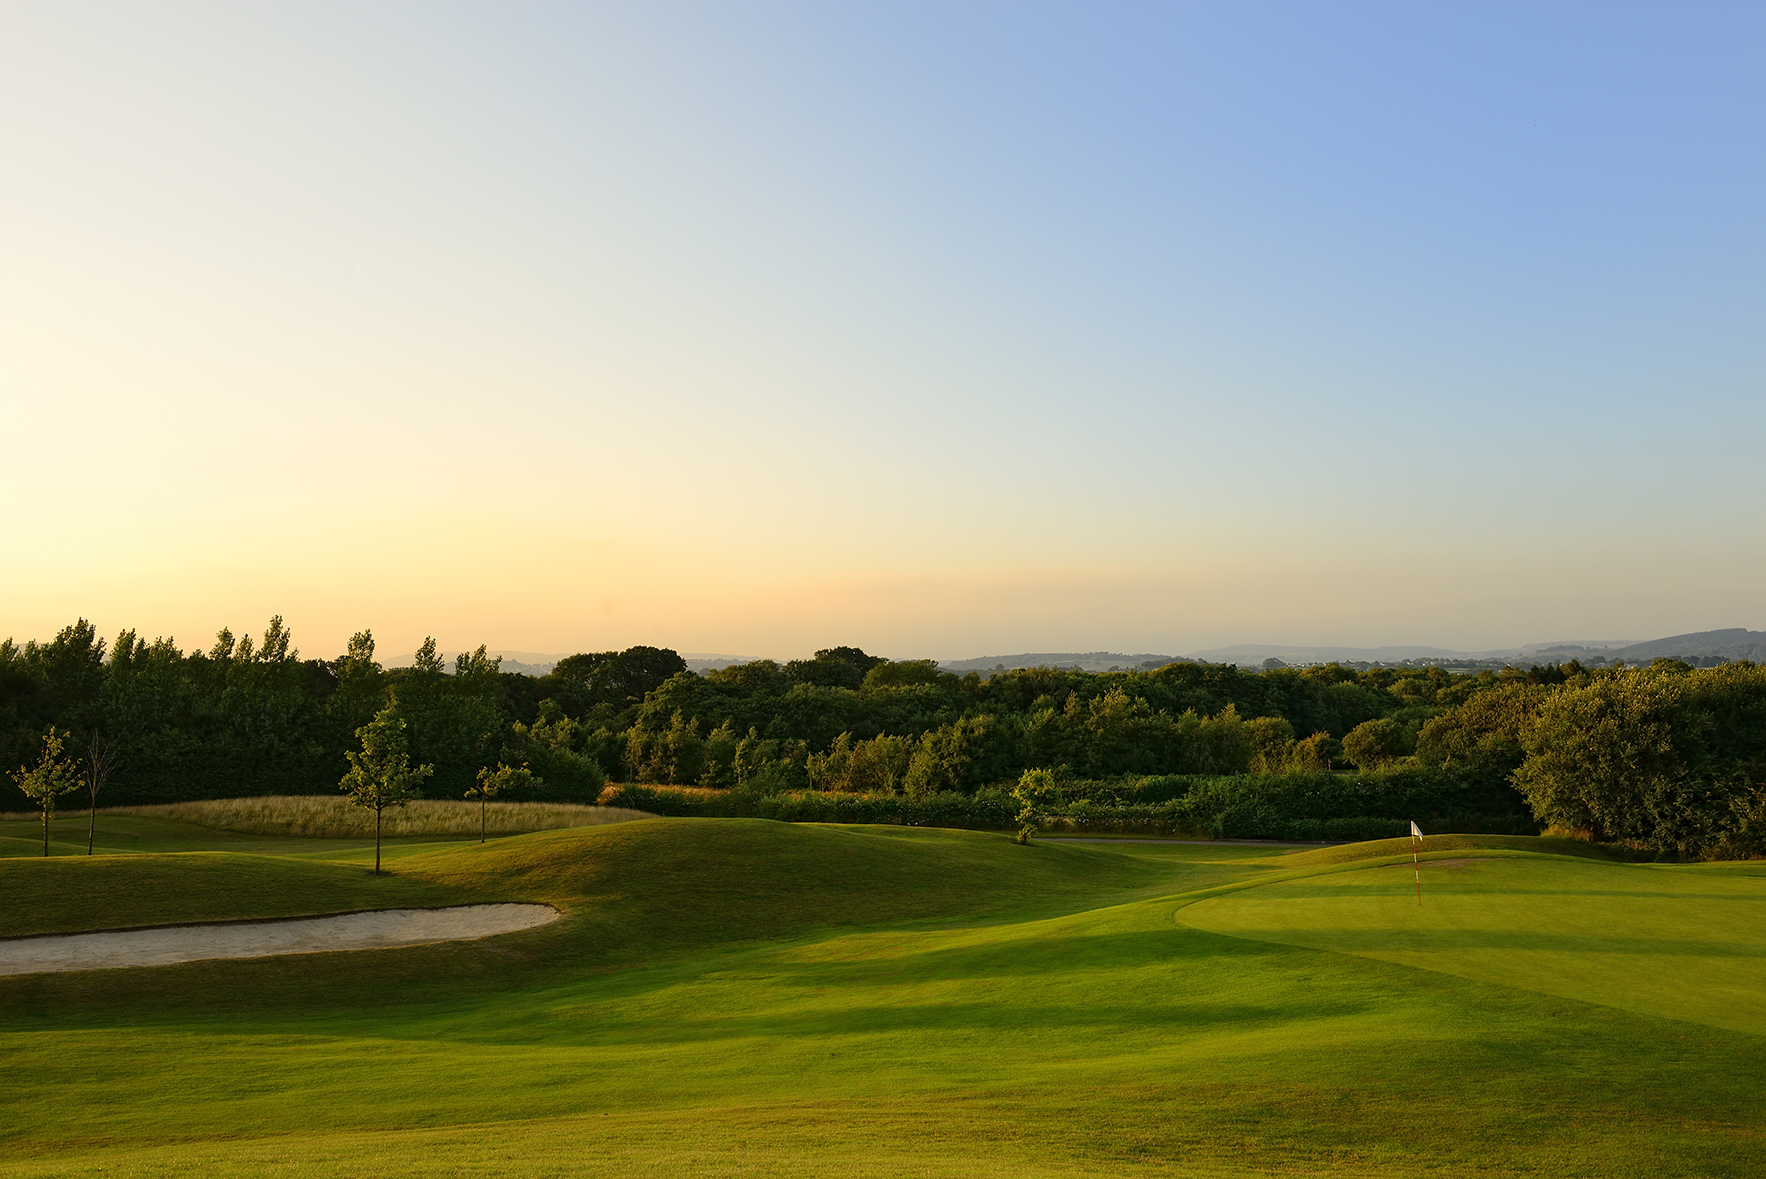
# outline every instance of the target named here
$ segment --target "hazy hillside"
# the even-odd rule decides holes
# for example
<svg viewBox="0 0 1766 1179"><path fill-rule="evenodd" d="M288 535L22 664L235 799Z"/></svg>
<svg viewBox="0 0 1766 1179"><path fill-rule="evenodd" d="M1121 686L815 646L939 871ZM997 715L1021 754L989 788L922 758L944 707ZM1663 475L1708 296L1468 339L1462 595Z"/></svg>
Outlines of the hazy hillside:
<svg viewBox="0 0 1766 1179"><path fill-rule="evenodd" d="M1194 662L1184 657L1144 653L1128 654L1100 651L1083 653L1030 653L941 661L940 666L945 670L961 674L973 671L986 675L993 672L1032 667L1054 667L1095 672L1136 669L1145 670L1175 662Z"/></svg>
<svg viewBox="0 0 1766 1179"><path fill-rule="evenodd" d="M1307 664L1337 661L1346 662L1389 663L1412 659L1445 659L1498 657L1519 653L1513 651L1498 653L1467 653L1425 646L1387 646L1375 648L1329 647L1307 647L1265 644L1240 644L1234 646L1195 652L1193 658L1212 663L1228 663L1248 667L1260 666L1267 659L1274 658L1290 664Z"/></svg>
<svg viewBox="0 0 1766 1179"><path fill-rule="evenodd" d="M1751 660L1766 663L1766 632L1755 632L1740 628L1730 628L1675 636L1647 641L1610 652L1610 657L1631 662L1645 662L1658 658Z"/></svg>

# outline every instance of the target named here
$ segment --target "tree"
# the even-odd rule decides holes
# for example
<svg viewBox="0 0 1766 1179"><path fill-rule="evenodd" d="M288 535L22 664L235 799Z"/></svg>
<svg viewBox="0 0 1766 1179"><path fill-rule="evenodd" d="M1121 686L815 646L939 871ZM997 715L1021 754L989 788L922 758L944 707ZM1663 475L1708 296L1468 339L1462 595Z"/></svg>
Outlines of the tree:
<svg viewBox="0 0 1766 1179"><path fill-rule="evenodd" d="M525 763L518 768L499 762L494 769L487 767L479 770L475 785L467 790L465 796L468 800L475 798L481 802L481 844L486 841L486 805L489 798L509 788L533 788L543 785L542 781L534 775Z"/></svg>
<svg viewBox="0 0 1766 1179"><path fill-rule="evenodd" d="M1758 855L1766 844L1760 822L1766 812L1766 669L1740 663L1696 672L1682 664L1659 661L1648 668L1597 673L1580 686L1564 686L1548 695L1522 739L1528 756L1513 778L1541 823L1585 832L1596 841L1617 840L1686 857Z"/></svg>
<svg viewBox="0 0 1766 1179"><path fill-rule="evenodd" d="M410 766L404 723L398 713L396 703L379 710L369 724L355 730L362 750L346 752L350 767L339 786L347 793L351 804L375 812L375 875L381 874L381 834L384 809L403 806L422 795L417 784L434 773L433 765Z"/></svg>
<svg viewBox="0 0 1766 1179"><path fill-rule="evenodd" d="M1344 756L1362 771L1372 770L1404 755L1404 732L1393 720L1381 718L1362 722L1345 735L1342 741Z"/></svg>
<svg viewBox="0 0 1766 1179"><path fill-rule="evenodd" d="M462 790L472 784L477 769L493 759L495 738L505 723L498 703L499 676L495 662L482 649L456 658L454 675L448 674L434 638L426 638L410 668L394 672L391 696L407 726L407 739L413 757L433 766L438 787L447 791Z"/></svg>
<svg viewBox="0 0 1766 1179"><path fill-rule="evenodd" d="M95 730L87 747L85 758L84 781L90 795L90 813L88 839L88 856L93 854L95 837L96 805L99 793L115 768L116 754L114 745L105 742Z"/></svg>
<svg viewBox="0 0 1766 1179"><path fill-rule="evenodd" d="M954 683L958 677L951 673L943 672L934 658L921 660L880 661L868 669L862 681L862 689L909 686L919 684L936 684L948 681Z"/></svg>
<svg viewBox="0 0 1766 1179"><path fill-rule="evenodd" d="M799 681L820 686L858 689L869 670L887 660L866 653L858 648L841 646L817 651L813 660L795 660L786 665L786 672Z"/></svg>
<svg viewBox="0 0 1766 1179"><path fill-rule="evenodd" d="M1024 772L1013 791L1013 796L1022 805L1016 820L1021 824L1016 841L1023 846L1029 844L1042 819L1047 813L1049 805L1059 798L1060 784L1056 773L1046 769L1029 769Z"/></svg>
<svg viewBox="0 0 1766 1179"><path fill-rule="evenodd" d="M54 814L56 798L78 788L80 784L78 773L72 761L63 758L64 736L52 724L44 736L44 748L35 767L27 769L23 767L10 775L21 791L41 807L43 818L43 857L49 856L50 824Z"/></svg>
<svg viewBox="0 0 1766 1179"><path fill-rule="evenodd" d="M554 696L571 716L581 716L599 704L618 710L639 701L672 677L688 670L685 661L673 650L636 645L622 652L605 652L573 655L560 660L546 679Z"/></svg>
<svg viewBox="0 0 1766 1179"><path fill-rule="evenodd" d="M1415 750L1419 763L1438 768L1457 778L1497 786L1507 783L1526 758L1523 738L1536 722L1540 709L1553 691L1538 685L1519 682L1483 688L1456 708L1423 722Z"/></svg>

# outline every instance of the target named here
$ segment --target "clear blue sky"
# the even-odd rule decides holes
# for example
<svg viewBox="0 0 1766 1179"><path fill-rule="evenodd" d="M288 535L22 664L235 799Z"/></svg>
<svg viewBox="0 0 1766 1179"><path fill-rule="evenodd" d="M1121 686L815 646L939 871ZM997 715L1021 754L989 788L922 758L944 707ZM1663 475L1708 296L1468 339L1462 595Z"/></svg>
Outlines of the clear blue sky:
<svg viewBox="0 0 1766 1179"><path fill-rule="evenodd" d="M847 641L896 655L1087 649L1179 652L1243 641L1484 647L1764 624L1761 435L1766 371L1766 9L1742 5L445 5L12 5L0 13L0 386L11 443L0 486L14 558L0 591L0 632L41 637L78 614L191 642L283 612L313 655L369 625L395 650L421 639L554 652L648 642L784 656Z"/></svg>

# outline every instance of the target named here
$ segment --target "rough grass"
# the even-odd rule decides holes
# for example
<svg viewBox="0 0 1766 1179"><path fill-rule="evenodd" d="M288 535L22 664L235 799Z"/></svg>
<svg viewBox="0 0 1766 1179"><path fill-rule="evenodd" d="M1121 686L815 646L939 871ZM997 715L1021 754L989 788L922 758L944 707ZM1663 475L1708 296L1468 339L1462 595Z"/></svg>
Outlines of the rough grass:
<svg viewBox="0 0 1766 1179"><path fill-rule="evenodd" d="M228 852L0 862L0 892L27 909L88 894L108 871L108 896L244 909L276 891L290 905L383 885L454 899L556 900L568 915L551 925L481 942L1 980L0 1175L247 1175L938 1176L1732 1176L1761 1174L1766 1036L1734 1028L1715 993L1668 1018L1612 1001L1626 987L1696 974L1702 960L1735 959L1729 984L1762 990L1741 968L1766 956L1766 878L1743 867L1631 865L1492 847L1471 865L1437 864L1430 904L1418 918L1408 869L1331 862L1302 873L1264 848L1035 844L976 833L667 819L415 852L376 882L355 865L242 854L252 837L229 836ZM1602 983L1587 996L1547 992L1520 975L1473 977L1478 957L1528 942L1565 937L1557 967ZM1237 882L1249 888L1195 905L1198 892ZM223 870L236 858L259 865L249 878ZM1568 934L1539 923L1557 905Z"/></svg>
<svg viewBox="0 0 1766 1179"><path fill-rule="evenodd" d="M267 796L105 809L99 813L170 819L216 829L264 835L330 839L373 838L374 813L353 806L342 796ZM484 809L487 834L502 836L556 829L604 825L654 817L640 811L601 806L524 802L489 802ZM384 812L382 834L387 837L477 835L480 831L480 805L472 801L424 799Z"/></svg>

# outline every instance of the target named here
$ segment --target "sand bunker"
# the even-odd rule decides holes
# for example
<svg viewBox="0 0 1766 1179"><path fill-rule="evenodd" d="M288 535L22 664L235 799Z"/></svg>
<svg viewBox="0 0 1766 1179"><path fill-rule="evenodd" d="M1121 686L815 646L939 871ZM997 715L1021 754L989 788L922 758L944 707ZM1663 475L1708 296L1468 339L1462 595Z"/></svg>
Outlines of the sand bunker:
<svg viewBox="0 0 1766 1179"><path fill-rule="evenodd" d="M562 915L549 905L503 903L435 909L394 909L325 917L243 923L197 925L0 940L0 975L158 965L200 960L391 947L481 938L549 923Z"/></svg>

